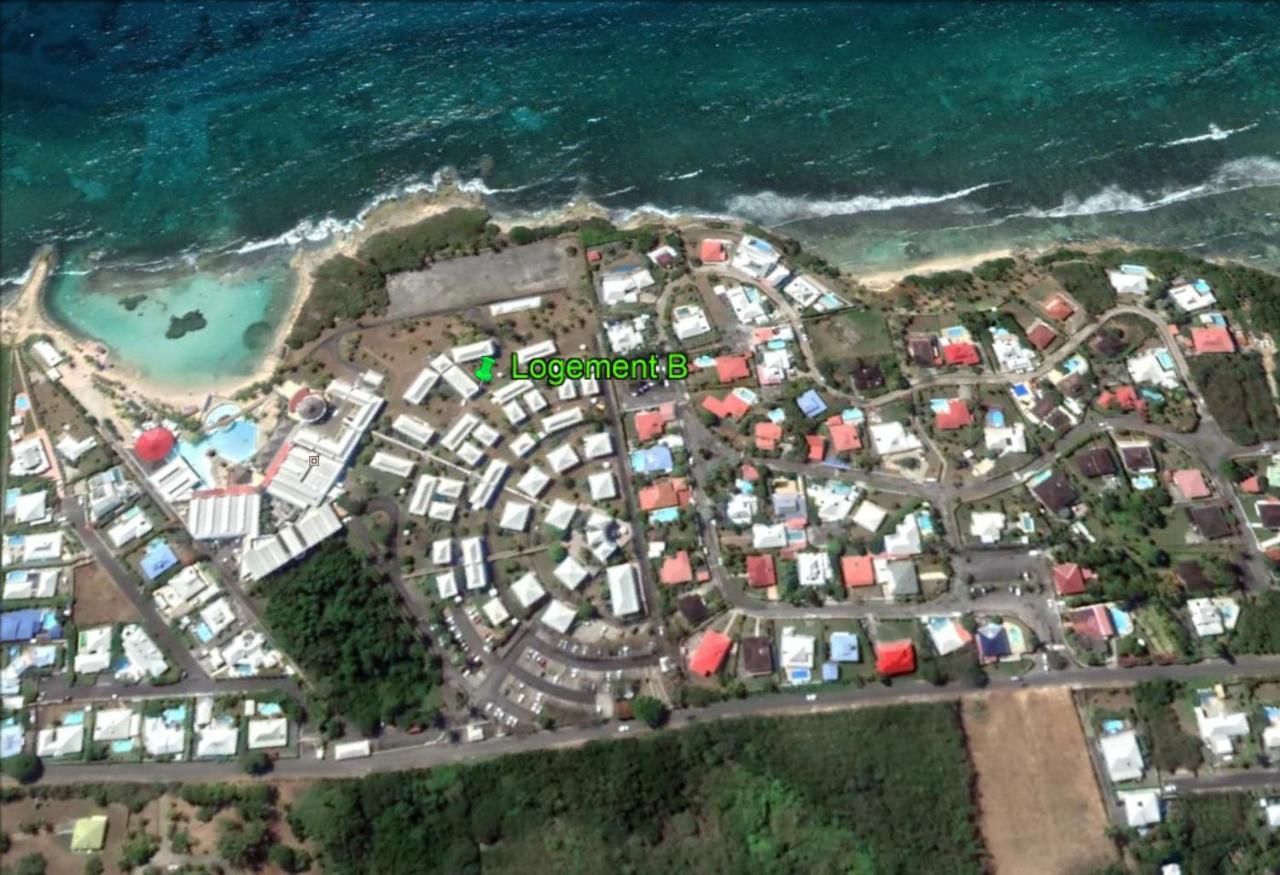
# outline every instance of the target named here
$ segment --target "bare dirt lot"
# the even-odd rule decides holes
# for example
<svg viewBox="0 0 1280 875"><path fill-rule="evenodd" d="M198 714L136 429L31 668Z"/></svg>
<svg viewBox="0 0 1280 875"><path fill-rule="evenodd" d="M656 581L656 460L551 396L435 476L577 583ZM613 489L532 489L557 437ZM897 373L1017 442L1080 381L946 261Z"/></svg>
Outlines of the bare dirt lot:
<svg viewBox="0 0 1280 875"><path fill-rule="evenodd" d="M120 848L127 834L131 815L123 805L114 804L100 810L89 799L39 801L27 799L3 805L0 809L0 817L11 837L10 848L0 859L5 871L27 855L40 854L46 858L48 875L80 875L84 870L87 856L70 852L70 837L75 818L104 813L109 817L105 846L100 856L108 875L121 872L117 865ZM33 836L20 828L25 824L39 824L39 831Z"/></svg>
<svg viewBox="0 0 1280 875"><path fill-rule="evenodd" d="M1105 836L1107 821L1071 695L1066 689L995 694L965 701L963 718L978 782L980 826L998 875L1065 875L1094 871L1116 860L1114 849Z"/></svg>
<svg viewBox="0 0 1280 875"><path fill-rule="evenodd" d="M98 625L136 620L137 616L131 604L103 569L95 563L90 562L76 568L74 574L74 600L73 619L80 629Z"/></svg>

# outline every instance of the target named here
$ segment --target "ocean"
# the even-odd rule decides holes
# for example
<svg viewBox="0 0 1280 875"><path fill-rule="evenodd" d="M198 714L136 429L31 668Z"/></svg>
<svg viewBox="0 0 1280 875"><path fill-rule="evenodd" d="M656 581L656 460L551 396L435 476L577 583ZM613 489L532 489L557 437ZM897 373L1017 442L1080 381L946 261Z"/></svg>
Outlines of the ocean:
<svg viewBox="0 0 1280 875"><path fill-rule="evenodd" d="M1111 238L1183 247L1280 268L1280 4L1254 3L626 3L8 3L0 11L0 277L16 279L40 243L57 243L65 259L48 297L50 312L73 329L98 338L143 372L187 380L210 366L205 359L185 370L144 342L183 295L249 294L259 305L221 309L203 335L219 334L218 376L250 371L262 349L230 343L253 322L278 320L286 309L292 281L279 267L294 246L322 240L389 196L436 187L446 169L499 214L535 217L587 198L623 218L638 209L731 215L778 228L853 271L891 270L943 255ZM131 294L135 285L147 291L141 314L96 298Z"/></svg>

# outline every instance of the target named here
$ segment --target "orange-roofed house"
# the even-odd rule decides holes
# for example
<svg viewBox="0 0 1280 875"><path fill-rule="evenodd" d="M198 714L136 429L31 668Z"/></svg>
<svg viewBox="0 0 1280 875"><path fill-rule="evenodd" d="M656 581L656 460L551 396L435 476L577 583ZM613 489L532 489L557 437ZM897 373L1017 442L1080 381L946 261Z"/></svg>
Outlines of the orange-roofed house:
<svg viewBox="0 0 1280 875"><path fill-rule="evenodd" d="M848 588L873 586L876 582L873 557L869 555L861 556L842 556L841 561L841 569L844 585Z"/></svg>
<svg viewBox="0 0 1280 875"><path fill-rule="evenodd" d="M1083 594L1086 590L1086 581L1097 577L1092 570L1083 568L1074 562L1055 565L1053 569L1053 578L1055 587L1060 595L1067 596Z"/></svg>
<svg viewBox="0 0 1280 875"><path fill-rule="evenodd" d="M893 676L909 674L915 671L916 663L913 643L908 640L892 641L875 644L876 662L876 669L879 674L885 676Z"/></svg>
<svg viewBox="0 0 1280 875"><path fill-rule="evenodd" d="M820 435L807 435L806 440L808 451L808 460L815 462L822 461L825 457L826 439Z"/></svg>
<svg viewBox="0 0 1280 875"><path fill-rule="evenodd" d="M1209 497L1211 492L1204 479L1202 472L1198 469L1184 469L1173 472L1172 478L1175 486L1185 499L1192 500Z"/></svg>
<svg viewBox="0 0 1280 875"><path fill-rule="evenodd" d="M730 383L749 378L751 371L749 357L741 355L734 356L719 356L714 360L718 378L722 383Z"/></svg>
<svg viewBox="0 0 1280 875"><path fill-rule="evenodd" d="M1058 321L1065 321L1071 317L1075 312L1073 307L1063 298L1059 295L1054 295L1043 304L1043 309L1048 315Z"/></svg>
<svg viewBox="0 0 1280 875"><path fill-rule="evenodd" d="M1191 329L1192 345L1196 354L1227 354L1235 352L1236 348L1231 333L1227 328L1220 326L1198 326Z"/></svg>
<svg viewBox="0 0 1280 875"><path fill-rule="evenodd" d="M757 468L749 463L744 463L741 468L741 475L743 479L749 482L756 482L759 478L759 473Z"/></svg>
<svg viewBox="0 0 1280 875"><path fill-rule="evenodd" d="M658 438L665 432L667 425L675 421L674 403L666 403L655 409L642 411L635 414L634 423L638 438L642 442Z"/></svg>
<svg viewBox="0 0 1280 875"><path fill-rule="evenodd" d="M673 555L665 557L660 570L660 582L666 585L677 585L691 582L693 578L693 572L688 551L682 550Z"/></svg>
<svg viewBox="0 0 1280 875"><path fill-rule="evenodd" d="M959 399L950 399L947 409L935 412L935 427L942 431L956 430L972 424L973 417L966 403Z"/></svg>
<svg viewBox="0 0 1280 875"><path fill-rule="evenodd" d="M1253 475L1242 481L1239 485L1240 490L1247 494L1260 494L1262 491L1261 481L1257 475Z"/></svg>
<svg viewBox="0 0 1280 875"><path fill-rule="evenodd" d="M851 452L861 450L862 445L858 428L854 423L841 423L829 426L829 431L832 443L832 447L835 452Z"/></svg>
<svg viewBox="0 0 1280 875"><path fill-rule="evenodd" d="M728 636L714 630L708 630L705 634L690 659L689 666L691 672L704 677L709 677L718 672L731 646L732 642Z"/></svg>
<svg viewBox="0 0 1280 875"><path fill-rule="evenodd" d="M773 557L768 555L752 555L747 557L746 564L747 580L748 586L755 588L765 588L776 585L776 571Z"/></svg>
<svg viewBox="0 0 1280 875"><path fill-rule="evenodd" d="M945 363L950 366L977 365L981 363L981 357L978 349L975 344L963 342L955 342L942 347L941 351Z"/></svg>
<svg viewBox="0 0 1280 875"><path fill-rule="evenodd" d="M783 435L783 431L780 425L770 421L757 422L754 428L755 445L757 449L765 451L775 451Z"/></svg>
<svg viewBox="0 0 1280 875"><path fill-rule="evenodd" d="M708 264L726 262L727 256L724 241L716 239L709 238L701 241L699 252L699 256L701 261Z"/></svg>
<svg viewBox="0 0 1280 875"><path fill-rule="evenodd" d="M586 256L589 263L599 263L602 259L602 253L598 250L593 249L587 251Z"/></svg>
<svg viewBox="0 0 1280 875"><path fill-rule="evenodd" d="M702 404L703 408L707 410L720 419L739 419L750 410L750 405L734 392L730 392L722 399L709 395L704 398Z"/></svg>
<svg viewBox="0 0 1280 875"><path fill-rule="evenodd" d="M1043 350L1052 344L1057 337L1057 333L1047 325L1042 322L1037 322L1027 333L1028 340L1039 350Z"/></svg>
<svg viewBox="0 0 1280 875"><path fill-rule="evenodd" d="M636 495L641 509L647 512L673 507L682 508L689 504L692 499L692 495L685 478L664 478L640 489Z"/></svg>

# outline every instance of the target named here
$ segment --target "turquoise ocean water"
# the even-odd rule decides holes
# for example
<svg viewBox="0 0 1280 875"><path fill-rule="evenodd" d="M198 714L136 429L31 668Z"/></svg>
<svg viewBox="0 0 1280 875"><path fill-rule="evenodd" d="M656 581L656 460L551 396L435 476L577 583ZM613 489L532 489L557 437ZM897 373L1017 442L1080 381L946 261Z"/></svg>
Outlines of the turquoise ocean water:
<svg viewBox="0 0 1280 875"><path fill-rule="evenodd" d="M175 381L248 372L262 351L242 343L248 324L277 324L291 293L284 262L292 248L353 222L374 203L404 191L430 190L446 167L500 214L536 214L587 197L621 216L640 208L729 214L781 227L852 270L892 269L935 255L1105 237L1183 246L1280 267L1280 3L605 4L43 3L0 5L0 277L19 277L39 243L56 242L66 258L49 298L51 312L75 329L99 338L143 370ZM169 312L185 312L197 300L211 327L179 342L163 340ZM116 299L143 291L148 301L130 313Z"/></svg>

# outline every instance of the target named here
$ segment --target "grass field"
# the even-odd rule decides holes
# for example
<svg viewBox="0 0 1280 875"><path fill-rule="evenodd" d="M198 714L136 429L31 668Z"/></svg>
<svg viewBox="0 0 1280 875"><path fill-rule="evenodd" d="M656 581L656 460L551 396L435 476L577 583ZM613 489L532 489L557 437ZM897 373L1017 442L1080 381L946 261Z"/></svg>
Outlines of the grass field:
<svg viewBox="0 0 1280 875"><path fill-rule="evenodd" d="M1063 689L996 694L964 702L963 717L972 762L977 774L979 822L995 871L1001 875L1090 872L1116 862L1115 850L1106 837L1106 818L1070 692Z"/></svg>
<svg viewBox="0 0 1280 875"><path fill-rule="evenodd" d="M805 327L819 359L873 358L893 354L893 341L885 315L873 310L848 310L827 318L807 322Z"/></svg>

